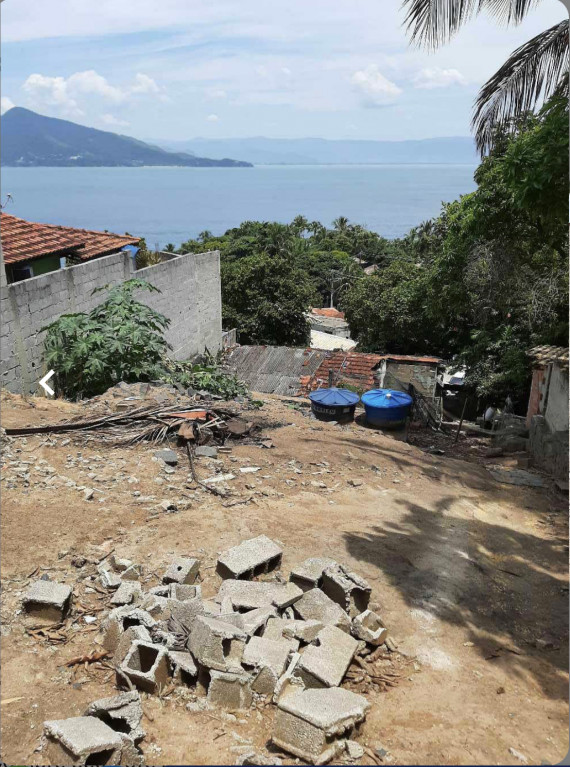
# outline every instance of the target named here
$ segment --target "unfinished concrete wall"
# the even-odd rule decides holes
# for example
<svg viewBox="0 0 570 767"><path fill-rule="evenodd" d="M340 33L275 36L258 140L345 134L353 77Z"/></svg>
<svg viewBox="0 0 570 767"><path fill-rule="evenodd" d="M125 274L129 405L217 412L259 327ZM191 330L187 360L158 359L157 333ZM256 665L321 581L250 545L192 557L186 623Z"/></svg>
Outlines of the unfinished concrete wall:
<svg viewBox="0 0 570 767"><path fill-rule="evenodd" d="M397 362L389 359L379 368L379 388L403 388L398 386L396 382L401 382L407 392L407 384L412 383L419 392L425 396L431 398L435 396L437 379L437 366L419 363L413 363Z"/></svg>
<svg viewBox="0 0 570 767"><path fill-rule="evenodd" d="M114 285L136 276L148 281L160 290L161 294L145 294L142 300L171 319L171 326L165 336L173 348L173 356L183 359L204 351L205 346L214 353L221 347L222 331L219 251L200 254L187 254L159 264L136 271L134 261L128 253L122 252L9 285L2 285L0 300L1 320L1 356L0 383L15 392L37 392L39 380L45 372L42 361L44 333L40 329L66 313L89 311L102 300L103 294L92 295L93 289L109 284Z"/></svg>
<svg viewBox="0 0 570 767"><path fill-rule="evenodd" d="M545 415L546 421L551 431L568 431L569 422L569 383L568 370L563 368L557 363L553 363L551 369L549 377L548 396L546 402L546 410Z"/></svg>

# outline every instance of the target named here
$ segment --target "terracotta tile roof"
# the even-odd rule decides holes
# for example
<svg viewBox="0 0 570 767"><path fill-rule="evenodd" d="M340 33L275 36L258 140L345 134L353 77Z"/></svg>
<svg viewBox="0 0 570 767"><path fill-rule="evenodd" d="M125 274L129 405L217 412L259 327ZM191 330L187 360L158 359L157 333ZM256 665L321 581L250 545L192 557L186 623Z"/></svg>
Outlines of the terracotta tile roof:
<svg viewBox="0 0 570 767"><path fill-rule="evenodd" d="M304 392L312 391L322 386L328 386L328 375L330 370L335 371L335 385L350 384L364 390L375 387L374 372L384 357L380 355L351 352L333 352L328 354L309 381L303 384L302 388Z"/></svg>
<svg viewBox="0 0 570 767"><path fill-rule="evenodd" d="M0 228L3 258L6 264L37 259L45 256L62 255L74 255L83 260L87 260L116 252L127 245L137 245L140 238L129 236L32 222L1 212L0 219Z"/></svg>
<svg viewBox="0 0 570 767"><path fill-rule="evenodd" d="M336 309L332 308L314 308L310 311L315 315L329 317L333 318L344 319L345 317L344 313Z"/></svg>
<svg viewBox="0 0 570 767"><path fill-rule="evenodd" d="M567 348L545 345L532 348L528 353L534 360L536 365L543 365L555 362L559 363L563 367L568 367L569 363L569 349Z"/></svg>

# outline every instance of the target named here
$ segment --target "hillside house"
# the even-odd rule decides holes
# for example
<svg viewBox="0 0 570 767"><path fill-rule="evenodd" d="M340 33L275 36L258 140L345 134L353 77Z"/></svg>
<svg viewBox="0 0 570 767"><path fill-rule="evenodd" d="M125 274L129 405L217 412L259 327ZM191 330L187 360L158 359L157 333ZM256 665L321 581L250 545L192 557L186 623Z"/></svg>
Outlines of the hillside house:
<svg viewBox="0 0 570 767"><path fill-rule="evenodd" d="M78 264L125 250L131 250L133 258L138 249L140 238L132 236L31 222L3 212L0 215L0 229L3 259L8 283L13 283L58 270L67 266Z"/></svg>

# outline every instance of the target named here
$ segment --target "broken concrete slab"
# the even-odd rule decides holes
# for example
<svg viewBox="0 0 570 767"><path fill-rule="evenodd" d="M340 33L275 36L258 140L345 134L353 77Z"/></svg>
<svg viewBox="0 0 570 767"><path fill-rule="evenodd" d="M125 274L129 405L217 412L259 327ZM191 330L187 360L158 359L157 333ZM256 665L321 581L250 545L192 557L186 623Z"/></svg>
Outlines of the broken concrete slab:
<svg viewBox="0 0 570 767"><path fill-rule="evenodd" d="M353 618L367 609L371 593L371 586L362 578L344 566L338 564L326 569L323 573L322 591L331 599L342 607Z"/></svg>
<svg viewBox="0 0 570 767"><path fill-rule="evenodd" d="M135 742L139 741L146 735L141 726L143 713L139 691L122 692L115 696L98 700L91 703L85 712L85 716L94 716L101 720L115 731L127 734Z"/></svg>
<svg viewBox="0 0 570 767"><path fill-rule="evenodd" d="M47 742L46 754L51 765L66 765L81 766L89 764L106 765L118 765L121 757L122 740L119 734L101 720L92 716L88 716L57 720L44 721L44 731Z"/></svg>
<svg viewBox="0 0 570 767"><path fill-rule="evenodd" d="M241 629L250 637L263 632L269 619L276 617L277 611L275 607L262 607L241 613L237 612L220 612L220 620L230 623Z"/></svg>
<svg viewBox="0 0 570 767"><path fill-rule="evenodd" d="M208 689L207 700L210 705L236 710L250 708L253 697L251 687L251 675L242 670L238 672L224 672L212 670Z"/></svg>
<svg viewBox="0 0 570 767"><path fill-rule="evenodd" d="M369 702L362 696L341 688L312 689L286 696L279 700L275 720L272 741L279 747L313 764L319 765L328 762L340 753L345 747L345 740L350 737L358 726L365 718L370 706Z"/></svg>
<svg viewBox="0 0 570 767"><path fill-rule="evenodd" d="M167 684L169 676L168 651L160 645L135 640L132 644L126 657L119 667L118 681L122 682L121 675L128 678L137 688L149 693L156 693Z"/></svg>
<svg viewBox="0 0 570 767"><path fill-rule="evenodd" d="M121 584L123 582L120 576L107 565L107 561L98 566L98 571L100 575L100 582L103 587L109 589L117 589Z"/></svg>
<svg viewBox="0 0 570 767"><path fill-rule="evenodd" d="M283 640L275 640L262 637L253 636L245 647L242 662L245 667L249 667L253 669L256 677L252 685L253 691L266 695L273 695L279 677L284 673L291 650L290 642Z"/></svg>
<svg viewBox="0 0 570 767"><path fill-rule="evenodd" d="M71 603L72 589L69 585L46 580L38 580L30 585L23 597L22 602L26 615L41 623L59 623L65 618Z"/></svg>
<svg viewBox="0 0 570 767"><path fill-rule="evenodd" d="M112 569L117 572L123 572L133 565L132 561L128 559L116 557L113 553L108 557L107 561Z"/></svg>
<svg viewBox="0 0 570 767"><path fill-rule="evenodd" d="M231 548L219 557L217 565L217 572L223 578L232 578L248 580L258 575L269 572L280 566L283 552L279 546L265 535L261 535L255 538L247 540L238 545Z"/></svg>
<svg viewBox="0 0 570 767"><path fill-rule="evenodd" d="M138 625L127 628L120 637L115 651L113 655L113 659L115 666L120 665L123 661L128 653L133 642L139 640L148 642L152 641L149 631L143 625Z"/></svg>
<svg viewBox="0 0 570 767"><path fill-rule="evenodd" d="M144 767L145 763L144 755L131 738L127 735L123 733L119 733L121 737L122 741L121 758L118 767Z"/></svg>
<svg viewBox="0 0 570 767"><path fill-rule="evenodd" d="M285 584L265 582L254 582L238 580L225 580L221 586L216 599L220 601L229 596L236 610L250 610L258 608L274 606L280 609L284 609L295 602L303 596L303 591L290 582Z"/></svg>
<svg viewBox="0 0 570 767"><path fill-rule="evenodd" d="M290 576L290 580L297 585L304 591L319 587L322 582L322 576L325 569L337 564L335 560L325 557L321 558L309 558L291 570Z"/></svg>
<svg viewBox="0 0 570 767"><path fill-rule="evenodd" d="M168 604L168 598L158 596L153 594L147 593L139 604L140 608L144 610L156 620L161 620Z"/></svg>
<svg viewBox="0 0 570 767"><path fill-rule="evenodd" d="M283 763L281 759L273 755L264 755L254 751L249 751L236 759L236 765L241 765L245 767L280 767Z"/></svg>
<svg viewBox="0 0 570 767"><path fill-rule="evenodd" d="M306 644L312 642L325 625L323 622L314 620L306 620L283 618L272 618L268 620L263 636L274 639L284 638L297 643L302 642Z"/></svg>
<svg viewBox="0 0 570 767"><path fill-rule="evenodd" d="M293 653L290 658L288 667L283 675L278 679L273 695L273 702L275 703L286 695L294 694L305 689L302 679L294 674L297 665L301 657L300 653Z"/></svg>
<svg viewBox="0 0 570 767"><path fill-rule="evenodd" d="M138 581L123 581L111 599L111 604L121 606L140 602L142 598L142 587Z"/></svg>
<svg viewBox="0 0 570 767"><path fill-rule="evenodd" d="M197 559L193 558L176 558L168 568L162 578L163 583L168 584L172 583L185 584L194 584L198 575L201 562Z"/></svg>
<svg viewBox="0 0 570 767"><path fill-rule="evenodd" d="M130 580L134 581L139 580L142 574L142 567L137 564L132 564L123 571L121 577L124 582Z"/></svg>
<svg viewBox="0 0 570 767"><path fill-rule="evenodd" d="M378 615L374 612L370 610L366 610L353 619L351 631L354 636L372 645L378 646L384 643L388 635L388 630Z"/></svg>
<svg viewBox="0 0 570 767"><path fill-rule="evenodd" d="M333 625L349 633L350 631L350 619L344 610L319 589L315 588L305 592L301 598L293 604L293 610L298 617L304 620L315 620L327 625Z"/></svg>
<svg viewBox="0 0 570 767"><path fill-rule="evenodd" d="M309 645L301 656L294 673L301 678L306 688L335 687L340 685L350 665L359 645L358 641L334 626L328 625L319 632L314 644Z"/></svg>
<svg viewBox="0 0 570 767"><path fill-rule="evenodd" d="M195 683L198 675L198 669L191 654L188 652L168 650L168 658L170 663L171 673L175 681L189 686Z"/></svg>
<svg viewBox="0 0 570 767"><path fill-rule="evenodd" d="M241 662L247 635L240 629L235 626L210 617L202 616L197 616L193 622L188 645L189 650L199 663L210 669L221 671L231 671L241 667Z"/></svg>

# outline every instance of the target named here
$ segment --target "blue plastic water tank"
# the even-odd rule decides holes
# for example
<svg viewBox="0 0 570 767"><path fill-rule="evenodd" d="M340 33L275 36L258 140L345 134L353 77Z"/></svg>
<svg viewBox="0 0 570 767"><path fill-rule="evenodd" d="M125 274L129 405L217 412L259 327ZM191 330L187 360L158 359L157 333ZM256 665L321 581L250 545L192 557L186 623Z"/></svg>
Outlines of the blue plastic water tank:
<svg viewBox="0 0 570 767"><path fill-rule="evenodd" d="M360 398L357 394L349 390L332 387L333 388L320 389L309 394L309 398L312 404L312 411L319 420L347 422L353 420L354 416L355 407Z"/></svg>
<svg viewBox="0 0 570 767"><path fill-rule="evenodd" d="M397 390L383 389L376 389L365 392L361 398L365 408L366 420L372 425L395 428L403 424L409 413L412 402L412 397L406 393Z"/></svg>

